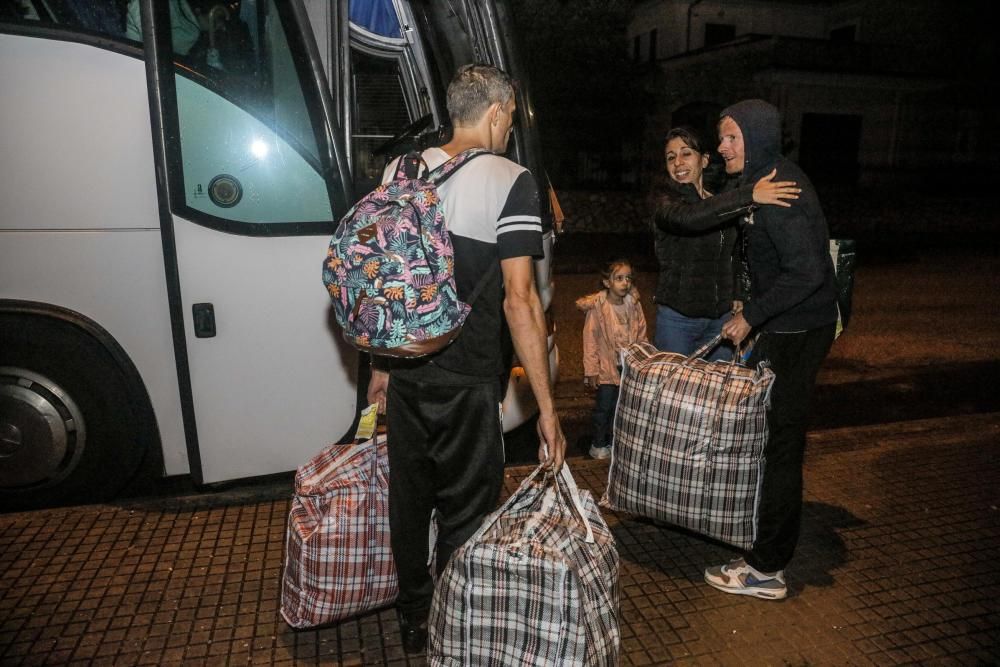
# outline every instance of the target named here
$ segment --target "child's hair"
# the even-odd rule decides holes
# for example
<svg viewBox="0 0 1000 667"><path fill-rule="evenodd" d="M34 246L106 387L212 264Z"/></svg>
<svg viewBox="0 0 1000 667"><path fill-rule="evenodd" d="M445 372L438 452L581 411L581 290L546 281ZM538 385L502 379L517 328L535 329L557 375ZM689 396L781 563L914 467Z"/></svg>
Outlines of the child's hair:
<svg viewBox="0 0 1000 667"><path fill-rule="evenodd" d="M603 266L600 272L601 278L601 288L604 288L603 281L610 281L613 274L616 269L621 266L625 266L632 267L632 263L626 258L620 257L609 261Z"/></svg>

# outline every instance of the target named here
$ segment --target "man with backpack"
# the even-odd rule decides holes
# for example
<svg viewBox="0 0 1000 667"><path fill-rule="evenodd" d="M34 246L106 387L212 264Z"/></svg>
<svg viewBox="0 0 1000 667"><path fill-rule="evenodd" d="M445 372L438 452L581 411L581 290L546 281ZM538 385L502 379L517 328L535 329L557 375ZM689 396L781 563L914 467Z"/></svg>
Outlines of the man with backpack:
<svg viewBox="0 0 1000 667"><path fill-rule="evenodd" d="M459 298L472 306L456 338L439 353L412 359L392 359L385 371L375 362L367 398L386 411L390 470L389 492L391 541L400 587L398 602L403 648L410 653L424 650L427 636L426 624L435 585L428 569L428 534L432 510L437 510L436 568L439 574L455 549L465 542L494 508L502 486L504 459L500 409L503 381L507 373L511 341L539 405L539 460L556 471L562 465L566 444L554 406L549 377L545 319L534 281L533 258L543 255L538 189L530 172L504 157L514 120L516 107L513 83L503 71L488 65L465 65L458 70L447 91L447 108L455 132L447 144L425 150L420 157L430 171L469 150L484 149L489 152L467 159L437 186L454 250L454 276ZM387 167L385 182L398 173L399 161Z"/></svg>

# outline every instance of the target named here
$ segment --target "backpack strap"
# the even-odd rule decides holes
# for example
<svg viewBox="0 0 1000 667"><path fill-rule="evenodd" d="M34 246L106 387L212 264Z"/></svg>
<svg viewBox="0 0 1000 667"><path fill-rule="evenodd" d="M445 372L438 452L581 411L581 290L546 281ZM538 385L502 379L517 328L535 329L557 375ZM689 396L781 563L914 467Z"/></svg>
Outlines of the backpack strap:
<svg viewBox="0 0 1000 667"><path fill-rule="evenodd" d="M484 148L472 148L458 154L436 168L426 176L426 180L434 185L439 186L465 164L476 157L486 154L492 154L492 152ZM471 306L476 301L492 278L499 270L499 261L492 263L490 268L481 276L465 303Z"/></svg>
<svg viewBox="0 0 1000 667"><path fill-rule="evenodd" d="M395 175L393 180L410 180L418 178L422 167L425 174L428 170L428 167L420 152L415 151L403 155L399 158Z"/></svg>
<svg viewBox="0 0 1000 667"><path fill-rule="evenodd" d="M493 153L485 148L471 148L451 158L433 170L425 176L425 180L438 187L462 166L472 159L481 155ZM499 261L497 261L481 276L465 303L471 306L476 301L492 278L499 270ZM399 168L397 172L397 180L404 169L404 163L408 160L418 160L426 166L420 153L412 153L404 156L400 159ZM409 176L414 179L417 176Z"/></svg>
<svg viewBox="0 0 1000 667"><path fill-rule="evenodd" d="M426 176L424 179L438 187L462 166L472 159L484 154L492 154L492 152L484 148L471 148L453 157L437 167Z"/></svg>

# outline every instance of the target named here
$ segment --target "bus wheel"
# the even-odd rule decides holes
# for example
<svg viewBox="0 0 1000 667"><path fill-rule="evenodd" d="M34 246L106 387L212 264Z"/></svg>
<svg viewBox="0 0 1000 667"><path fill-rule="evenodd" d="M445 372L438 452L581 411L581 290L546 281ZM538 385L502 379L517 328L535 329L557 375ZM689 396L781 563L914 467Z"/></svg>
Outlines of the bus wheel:
<svg viewBox="0 0 1000 667"><path fill-rule="evenodd" d="M70 324L36 317L18 318L0 314L0 333L5 343L0 349L0 504L5 509L28 509L63 504L100 502L114 497L140 466L145 448L140 444L138 418L123 372L100 343Z"/></svg>

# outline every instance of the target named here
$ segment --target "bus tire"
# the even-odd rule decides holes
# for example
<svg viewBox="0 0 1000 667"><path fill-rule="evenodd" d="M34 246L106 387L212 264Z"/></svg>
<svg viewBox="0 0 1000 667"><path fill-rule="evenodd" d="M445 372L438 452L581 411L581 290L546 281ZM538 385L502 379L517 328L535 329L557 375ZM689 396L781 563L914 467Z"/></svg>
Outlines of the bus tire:
<svg viewBox="0 0 1000 667"><path fill-rule="evenodd" d="M128 378L106 346L75 324L43 316L0 313L0 337L4 342L0 349L0 504L6 510L21 510L59 505L92 503L110 500L128 483L143 461L148 445L141 432L142 399L130 396Z"/></svg>

